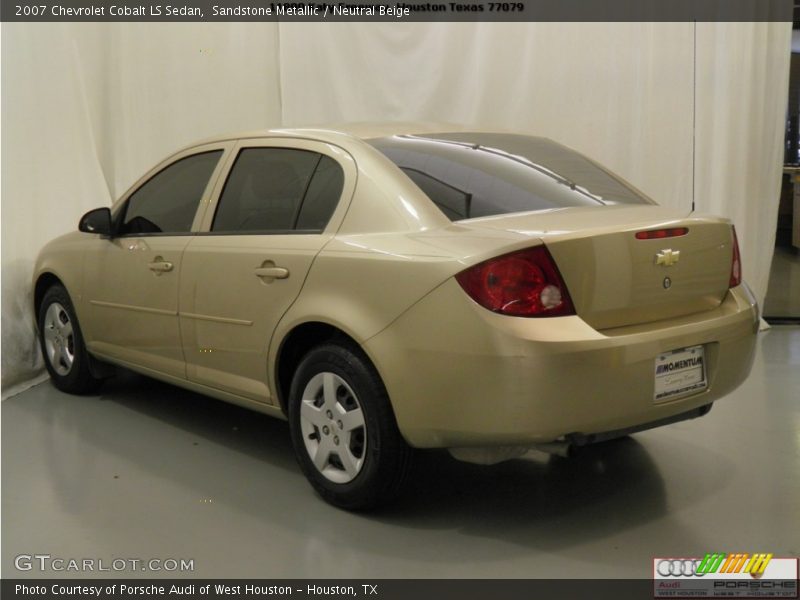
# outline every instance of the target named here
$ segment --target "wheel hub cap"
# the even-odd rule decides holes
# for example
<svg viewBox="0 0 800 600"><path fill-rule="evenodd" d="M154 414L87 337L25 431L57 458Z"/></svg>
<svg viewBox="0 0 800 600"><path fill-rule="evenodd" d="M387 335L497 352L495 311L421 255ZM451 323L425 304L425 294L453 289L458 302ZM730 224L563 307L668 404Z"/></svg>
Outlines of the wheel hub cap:
<svg viewBox="0 0 800 600"><path fill-rule="evenodd" d="M363 466L366 453L366 430L364 416L356 395L344 379L331 372L324 372L316 375L308 382L302 395L300 415L300 424L306 450L317 470L329 480L338 483L347 483L355 479Z"/></svg>
<svg viewBox="0 0 800 600"><path fill-rule="evenodd" d="M45 315L43 331L46 360L59 375L65 376L71 371L74 361L75 347L73 326L66 310L60 303L54 302L49 307Z"/></svg>

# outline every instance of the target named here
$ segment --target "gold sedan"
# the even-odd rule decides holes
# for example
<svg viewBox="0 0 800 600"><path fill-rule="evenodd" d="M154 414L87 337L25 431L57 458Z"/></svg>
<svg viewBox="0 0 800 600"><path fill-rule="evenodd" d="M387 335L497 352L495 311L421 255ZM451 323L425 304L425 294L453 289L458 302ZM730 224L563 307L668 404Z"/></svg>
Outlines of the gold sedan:
<svg viewBox="0 0 800 600"><path fill-rule="evenodd" d="M446 448L459 459L489 463L519 456L534 447L556 452L701 415L748 377L759 318L754 298L743 281L735 231L727 219L660 208L632 186L589 159L550 140L524 135L389 126L356 130L278 130L220 137L182 150L153 168L112 206L87 212L76 231L50 242L39 255L34 276L34 300L43 356L56 387L69 392L87 393L118 366L288 420L299 464L316 490L329 502L350 509L369 508L394 497L407 475L413 448Z"/></svg>

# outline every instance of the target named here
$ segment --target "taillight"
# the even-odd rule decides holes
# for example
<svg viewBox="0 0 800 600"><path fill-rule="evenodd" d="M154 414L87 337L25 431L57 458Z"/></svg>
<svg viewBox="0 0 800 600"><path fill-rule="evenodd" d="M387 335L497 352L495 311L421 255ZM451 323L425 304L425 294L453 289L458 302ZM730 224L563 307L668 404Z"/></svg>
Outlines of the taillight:
<svg viewBox="0 0 800 600"><path fill-rule="evenodd" d="M574 315L575 310L565 284L552 257L546 247L542 245L505 255L482 262L456 275L456 279L469 296L480 305L494 312L512 316L533 317L542 317Z"/></svg>
<svg viewBox="0 0 800 600"><path fill-rule="evenodd" d="M684 227L680 227L676 228L661 229L651 230L647 230L636 232L635 237L640 240L659 239L684 236L688 233L688 228Z"/></svg>
<svg viewBox="0 0 800 600"><path fill-rule="evenodd" d="M729 282L729 287L732 288L741 284L742 279L741 260L737 236L734 225L731 227L732 235L732 264Z"/></svg>

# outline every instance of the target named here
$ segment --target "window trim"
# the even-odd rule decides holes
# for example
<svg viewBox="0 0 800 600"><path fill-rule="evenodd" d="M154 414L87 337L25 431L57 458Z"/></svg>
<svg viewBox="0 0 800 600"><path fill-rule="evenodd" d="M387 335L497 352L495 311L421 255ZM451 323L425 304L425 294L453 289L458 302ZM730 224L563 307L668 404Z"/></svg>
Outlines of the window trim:
<svg viewBox="0 0 800 600"><path fill-rule="evenodd" d="M208 207L196 233L203 236L236 236L259 235L265 236L294 235L316 235L335 234L340 228L354 196L357 178L357 165L351 154L342 147L325 141L304 137L274 135L267 137L242 138L234 142L229 150L224 167L220 173L210 197ZM222 194L240 150L251 148L268 148L305 150L326 156L337 163L343 171L344 180L342 190L337 205L324 230L260 231L245 231L215 232L211 229Z"/></svg>
<svg viewBox="0 0 800 600"><path fill-rule="evenodd" d="M219 232L209 231L193 232L191 235L203 237L226 236L262 235L260 236L272 235L276 236L281 235L320 235L325 233L325 230L312 230L308 229L298 230L293 229L289 230L259 230L237 231L217 231Z"/></svg>
<svg viewBox="0 0 800 600"><path fill-rule="evenodd" d="M184 149L164 159L138 179L112 206L112 220L113 230L111 238L116 239L151 237L178 237L194 235L198 230L212 198L212 194L219 178L228 161L230 150L235 145L235 141L224 141ZM197 206L190 230L186 232L170 232L128 233L120 234L116 233L121 222L127 212L129 201L138 191L152 179L163 171L182 160L198 155L217 151L223 151L211 174Z"/></svg>
<svg viewBox="0 0 800 600"><path fill-rule="evenodd" d="M306 198L307 193L323 155L316 151L303 148L288 148L277 146L250 146L238 148L235 152L232 163L224 179L211 219L209 230L205 235L284 235L297 233L306 234L322 234L326 229L305 230L297 231L296 226ZM299 202L292 216L293 229L287 230L248 230L214 231L213 227L226 189L237 163L244 151L257 149L274 150L294 150L316 154L317 158L312 170L311 175L305 185ZM337 204L341 201L341 194ZM333 212L336 213L336 207Z"/></svg>

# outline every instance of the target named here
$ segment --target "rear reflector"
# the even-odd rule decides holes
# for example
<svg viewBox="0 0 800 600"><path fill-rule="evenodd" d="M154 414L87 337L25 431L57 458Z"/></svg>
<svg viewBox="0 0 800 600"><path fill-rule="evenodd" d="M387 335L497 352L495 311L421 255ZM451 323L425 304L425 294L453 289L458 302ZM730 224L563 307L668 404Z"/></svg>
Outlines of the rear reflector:
<svg viewBox="0 0 800 600"><path fill-rule="evenodd" d="M538 246L484 261L456 275L457 282L473 300L488 310L506 315L526 317L542 317L574 315L575 311L565 284L552 257L545 246Z"/></svg>
<svg viewBox="0 0 800 600"><path fill-rule="evenodd" d="M684 227L677 228L672 228L640 231L635 234L636 239L644 240L653 239L661 239L686 235L688 232L688 228Z"/></svg>
<svg viewBox="0 0 800 600"><path fill-rule="evenodd" d="M735 227L731 226L732 234L732 265L729 283L729 288L735 287L741 284L742 277L740 252Z"/></svg>

